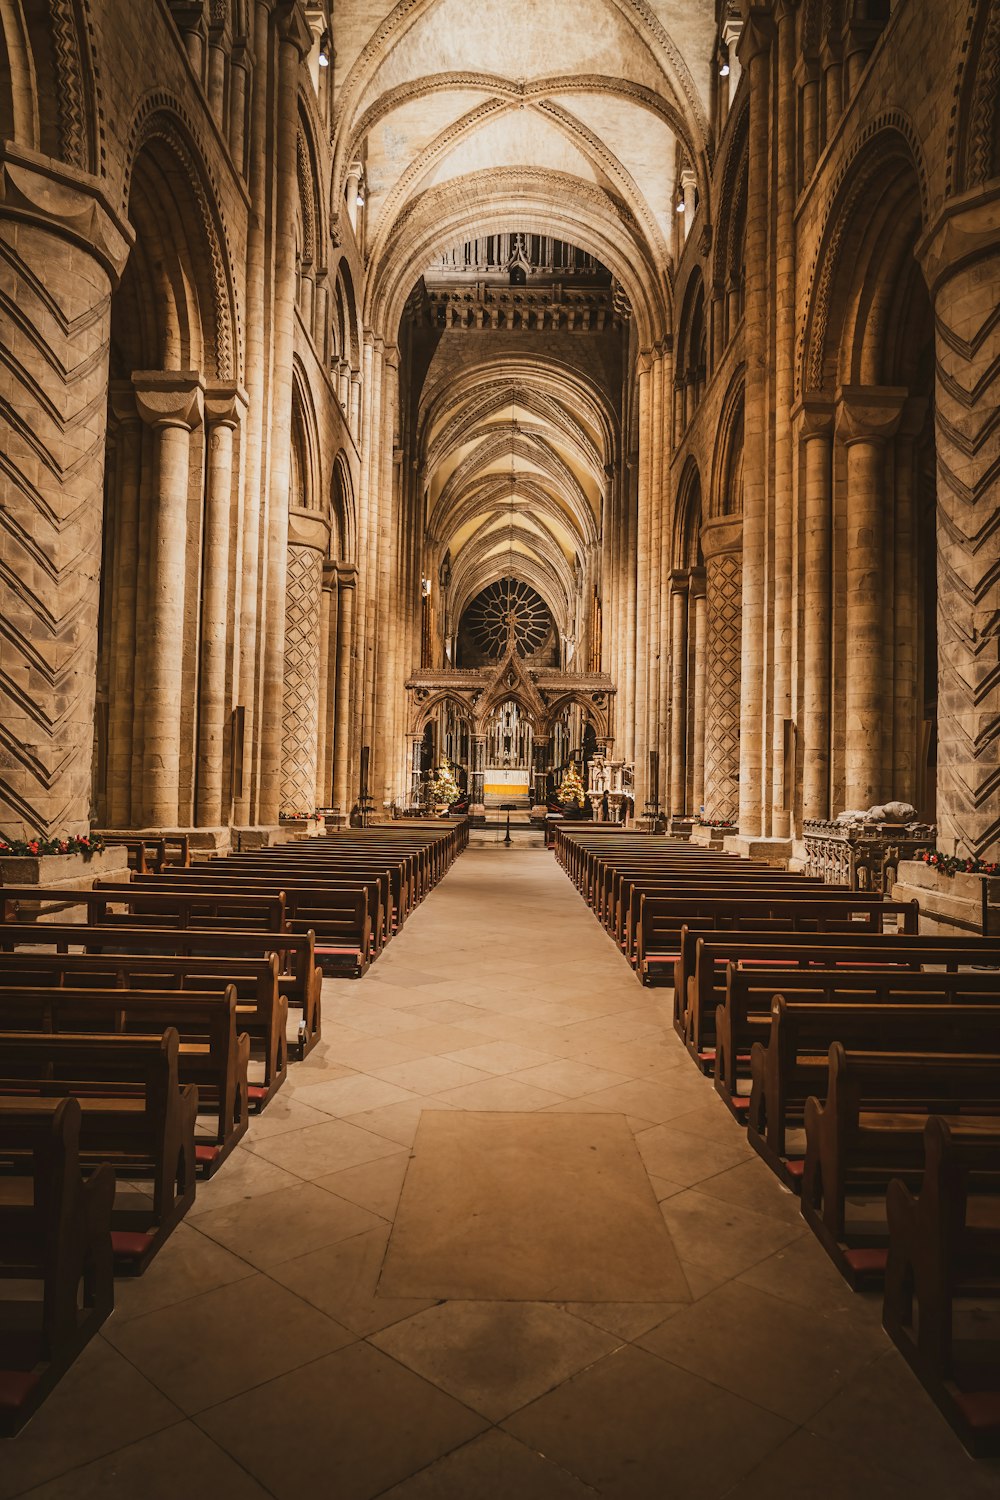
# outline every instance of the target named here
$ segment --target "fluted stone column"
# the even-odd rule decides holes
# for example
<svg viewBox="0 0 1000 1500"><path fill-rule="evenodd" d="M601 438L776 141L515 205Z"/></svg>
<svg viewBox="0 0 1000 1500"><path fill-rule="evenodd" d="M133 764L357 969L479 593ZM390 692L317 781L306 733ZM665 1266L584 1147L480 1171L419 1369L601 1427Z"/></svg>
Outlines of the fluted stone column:
<svg viewBox="0 0 1000 1500"><path fill-rule="evenodd" d="M802 623L803 685L802 714L803 766L802 818L825 819L830 816L830 730L832 607L832 477L833 417L831 404L822 398L806 398L794 411L800 437L804 495L804 593Z"/></svg>
<svg viewBox="0 0 1000 1500"><path fill-rule="evenodd" d="M686 573L674 572L671 588L672 633L671 646L672 668L671 745L670 768L670 813L676 816L685 812L686 792L686 711L688 640L687 636L688 578Z"/></svg>
<svg viewBox="0 0 1000 1500"><path fill-rule="evenodd" d="M707 622L706 576L703 570L695 570L691 575L689 617L692 636L691 653L693 669L691 759L691 812L696 814L705 801L705 744L706 722Z"/></svg>
<svg viewBox="0 0 1000 1500"><path fill-rule="evenodd" d="M185 596L188 509L192 434L200 427L203 415L203 386L199 375L189 371L172 372L137 372L133 376L138 412L153 434L154 459L146 647L136 669L144 694L141 821L144 826L171 827L179 824L179 808Z"/></svg>
<svg viewBox="0 0 1000 1500"><path fill-rule="evenodd" d="M0 344L5 352L0 410L0 449L4 456L3 504L0 508L0 615L4 622L4 672L0 684L0 834L10 838L83 833L89 825L100 581L110 297L126 262L131 236L97 182L7 142L0 158L0 239L3 251L3 297L0 301Z"/></svg>
<svg viewBox="0 0 1000 1500"><path fill-rule="evenodd" d="M884 579L884 529L887 503L886 446L897 427L906 393L893 388L851 387L838 390L837 434L846 451L846 540L845 779L845 800L848 808L867 808L883 797L883 740L887 695L883 617Z"/></svg>
<svg viewBox="0 0 1000 1500"><path fill-rule="evenodd" d="M704 796L705 816L711 819L736 821L739 811L741 626L742 618L742 518L725 516L706 521L701 534L702 552L705 560L707 621Z"/></svg>
<svg viewBox="0 0 1000 1500"><path fill-rule="evenodd" d="M213 386L206 389L204 410L207 439L206 491L201 626L201 669L199 719L199 755L197 772L196 821L199 826L216 827L230 821L229 793L224 787L224 753L227 713L226 681L229 646L229 604L233 509L235 437L246 409L246 395L236 387Z"/></svg>
<svg viewBox="0 0 1000 1500"><path fill-rule="evenodd" d="M280 808L285 812L312 812L316 805L320 679L320 628L323 561L329 542L329 526L322 514L296 507L289 511L285 645L284 660L285 672L282 705L282 727Z"/></svg>
<svg viewBox="0 0 1000 1500"><path fill-rule="evenodd" d="M1000 857L1000 682L996 673L1000 647L1000 531L990 523L1000 509L1000 427L995 419L1000 402L1000 327L995 314L1000 302L1000 193L995 186L971 191L947 204L918 247L933 300L936 332L936 380L935 413L938 478L938 821L941 847L994 860Z"/></svg>
<svg viewBox="0 0 1000 1500"><path fill-rule="evenodd" d="M112 390L111 404L117 423L117 447L118 455L115 498L117 533L111 560L114 574L105 580L105 588L112 588L107 777L107 825L119 828L130 826L132 810L132 768L135 703L136 604L139 569L139 500L141 484L142 426L131 385L118 384Z"/></svg>
<svg viewBox="0 0 1000 1500"><path fill-rule="evenodd" d="M753 837L762 834L762 772L765 707L762 701L765 657L766 603L765 593L767 370L767 226L769 214L769 102L771 23L769 15L754 8L745 23L737 49L749 79L748 176L746 247L746 295L744 325L746 360L744 436L744 541L742 571L743 602L740 731L740 835Z"/></svg>
<svg viewBox="0 0 1000 1500"><path fill-rule="evenodd" d="M352 734L351 714L353 703L353 681L356 669L355 626L355 609L357 569L340 565L338 569L338 624L336 681L337 685L334 742L333 772L334 804L343 815L349 814L349 770L351 762Z"/></svg>

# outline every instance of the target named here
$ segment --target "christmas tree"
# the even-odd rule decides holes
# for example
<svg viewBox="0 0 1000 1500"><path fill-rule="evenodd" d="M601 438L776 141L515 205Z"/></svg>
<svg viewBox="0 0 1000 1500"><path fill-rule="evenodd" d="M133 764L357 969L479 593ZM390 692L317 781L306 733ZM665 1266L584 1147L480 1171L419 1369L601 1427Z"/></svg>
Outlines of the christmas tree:
<svg viewBox="0 0 1000 1500"><path fill-rule="evenodd" d="M575 763L570 762L558 792L558 800L564 806L582 808L585 804L585 789L578 769Z"/></svg>
<svg viewBox="0 0 1000 1500"><path fill-rule="evenodd" d="M448 761L445 757L440 766L432 776L429 785L430 799L434 804L445 803L450 805L459 799L461 794Z"/></svg>

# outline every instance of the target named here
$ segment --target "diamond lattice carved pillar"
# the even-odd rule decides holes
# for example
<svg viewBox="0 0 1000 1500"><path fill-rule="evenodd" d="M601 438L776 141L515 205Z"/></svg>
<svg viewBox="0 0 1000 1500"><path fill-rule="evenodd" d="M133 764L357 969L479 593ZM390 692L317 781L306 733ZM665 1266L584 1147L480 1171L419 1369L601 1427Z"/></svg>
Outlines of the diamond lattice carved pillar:
<svg viewBox="0 0 1000 1500"><path fill-rule="evenodd" d="M138 412L153 434L153 480L146 646L135 671L144 691L141 821L145 827L166 828L177 826L179 819L180 767L183 682L183 652L188 510L192 435L203 419L203 389L200 377L192 371L148 371L132 375Z"/></svg>
<svg viewBox="0 0 1000 1500"><path fill-rule="evenodd" d="M1000 325L995 314L1000 302L1000 189L971 192L949 203L918 248L933 300L936 332L935 432L938 474L938 778L937 813L943 848L996 860L1000 846L1000 537L994 522L1000 505L1000 427L995 419L1000 400Z"/></svg>
<svg viewBox="0 0 1000 1500"><path fill-rule="evenodd" d="M705 816L710 819L736 821L739 811L740 701L742 594L742 521L740 517L723 517L706 522L702 530L702 551L705 561L707 622L704 796Z"/></svg>
<svg viewBox="0 0 1000 1500"><path fill-rule="evenodd" d="M0 833L13 838L83 833L89 826L101 555L110 297L126 262L131 234L90 178L7 143L0 158L0 240L3 250L0 344L5 351L0 433L4 478L0 523L0 611L5 629L3 672L0 676Z"/></svg>
<svg viewBox="0 0 1000 1500"><path fill-rule="evenodd" d="M883 614L884 527L887 504L887 445L898 425L907 393L902 389L878 387L842 387L837 394L837 434L846 451L846 538L845 801L848 808L866 809L882 798L884 730L888 704L884 665L885 649Z"/></svg>
<svg viewBox="0 0 1000 1500"><path fill-rule="evenodd" d="M283 689L280 806L282 812L311 813L315 807L319 734L321 600L324 558L329 542L329 525L318 512L294 508L289 511L285 616L284 685Z"/></svg>

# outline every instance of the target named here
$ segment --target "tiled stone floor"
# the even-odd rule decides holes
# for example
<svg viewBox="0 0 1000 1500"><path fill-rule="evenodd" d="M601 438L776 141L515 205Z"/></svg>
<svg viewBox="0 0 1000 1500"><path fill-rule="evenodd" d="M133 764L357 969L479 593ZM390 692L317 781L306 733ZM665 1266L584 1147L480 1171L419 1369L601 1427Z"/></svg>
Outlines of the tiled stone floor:
<svg viewBox="0 0 1000 1500"><path fill-rule="evenodd" d="M642 990L552 858L539 850L469 849L361 983L326 984L323 1042L249 1134L141 1282L118 1284L118 1310L23 1435L0 1447L0 1500L25 1493L43 1500L312 1497L340 1500L659 1500L738 1496L740 1500L937 1500L1000 1495L1000 1469L970 1461L880 1330L878 1300L851 1296L799 1220L796 1201L776 1184L683 1053L668 1024L668 993ZM626 1117L683 1268L689 1295L675 1302L616 1301L612 1274L601 1302L428 1301L379 1295L379 1276L421 1111L605 1112Z"/></svg>

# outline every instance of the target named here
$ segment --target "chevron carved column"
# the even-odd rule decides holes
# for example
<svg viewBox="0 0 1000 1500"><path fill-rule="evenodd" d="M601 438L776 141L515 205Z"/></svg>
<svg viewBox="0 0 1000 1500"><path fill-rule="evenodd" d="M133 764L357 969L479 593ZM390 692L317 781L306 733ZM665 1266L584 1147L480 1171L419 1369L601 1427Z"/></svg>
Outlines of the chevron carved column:
<svg viewBox="0 0 1000 1500"><path fill-rule="evenodd" d="M1000 240L1000 193L996 189L953 200L925 238L921 256L934 301L936 329L935 419L938 475L938 817L941 847L995 860L1000 852L1000 466Z"/></svg>
<svg viewBox="0 0 1000 1500"><path fill-rule="evenodd" d="M6 837L63 836L84 833L89 827L96 674L111 293L127 260L131 237L91 178L7 144L0 152L0 346L6 352L0 394L0 833Z"/></svg>
<svg viewBox="0 0 1000 1500"><path fill-rule="evenodd" d="M289 539L287 553L286 634L282 714L281 780L280 791L281 811L293 813L313 813L316 801L320 680L320 630L324 557L329 545L329 525L318 512L293 507L289 512Z"/></svg>

